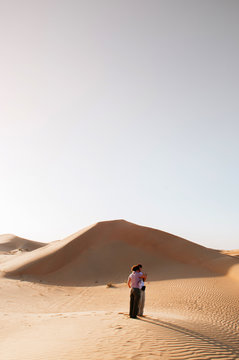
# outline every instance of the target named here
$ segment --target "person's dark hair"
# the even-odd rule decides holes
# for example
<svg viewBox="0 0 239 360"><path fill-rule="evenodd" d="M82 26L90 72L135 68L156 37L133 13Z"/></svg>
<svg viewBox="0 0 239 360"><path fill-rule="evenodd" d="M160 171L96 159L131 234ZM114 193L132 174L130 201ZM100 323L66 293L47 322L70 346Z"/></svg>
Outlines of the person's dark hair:
<svg viewBox="0 0 239 360"><path fill-rule="evenodd" d="M142 268L142 264L140 264L136 265L140 268Z"/></svg>
<svg viewBox="0 0 239 360"><path fill-rule="evenodd" d="M138 265L135 265L131 267L131 271L135 271L139 270L139 269Z"/></svg>

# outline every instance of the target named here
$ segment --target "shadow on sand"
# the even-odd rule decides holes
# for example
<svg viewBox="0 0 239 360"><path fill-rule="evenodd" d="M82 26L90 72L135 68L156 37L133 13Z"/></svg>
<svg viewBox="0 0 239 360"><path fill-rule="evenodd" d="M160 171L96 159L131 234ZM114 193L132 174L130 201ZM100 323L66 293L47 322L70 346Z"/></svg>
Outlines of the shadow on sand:
<svg viewBox="0 0 239 360"><path fill-rule="evenodd" d="M194 330L189 329L185 327L161 320L148 316L143 316L145 317L139 317L140 321L167 329L184 335L189 339L194 340L198 340L203 342L210 346L214 347L221 350L225 352L229 355L235 356L235 359L238 359L239 355L239 351L238 349L239 345L239 341L238 339L233 341L233 346L224 343L219 340L210 337Z"/></svg>

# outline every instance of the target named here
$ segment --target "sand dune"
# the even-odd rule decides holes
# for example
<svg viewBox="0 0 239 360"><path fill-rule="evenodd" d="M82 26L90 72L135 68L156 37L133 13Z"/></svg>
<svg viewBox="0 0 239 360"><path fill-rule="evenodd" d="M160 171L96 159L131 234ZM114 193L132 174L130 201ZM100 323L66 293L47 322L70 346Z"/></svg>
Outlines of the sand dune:
<svg viewBox="0 0 239 360"><path fill-rule="evenodd" d="M8 252L17 250L24 251L32 251L38 248L42 247L46 245L46 243L38 242L30 240L25 239L11 234L3 234L5 235L0 235L0 252Z"/></svg>
<svg viewBox="0 0 239 360"><path fill-rule="evenodd" d="M0 235L0 263L3 263L19 256L21 256L25 253L36 249L42 247L46 245L46 243L43 243L29 240L10 234L3 234L5 235Z"/></svg>
<svg viewBox="0 0 239 360"><path fill-rule="evenodd" d="M1 264L0 293L0 358L6 360L100 360L169 359L184 360L239 359L238 313L239 305L238 258L196 244L168 233L119 220L98 223L82 230L64 239L48 244L19 243L16 239L5 239L1 244L7 253L8 260ZM128 318L129 290L125 282L131 264L142 262L149 276L147 282L145 316L136 320ZM12 256L10 251L24 246L29 250L18 256ZM113 287L106 287L107 282L115 283Z"/></svg>
<svg viewBox="0 0 239 360"><path fill-rule="evenodd" d="M236 250L222 250L221 253L224 254L228 255L233 256L239 257L239 249L234 249Z"/></svg>
<svg viewBox="0 0 239 360"><path fill-rule="evenodd" d="M184 239L162 231L137 225L121 220L98 223L80 231L62 240L51 243L19 258L14 259L10 262L5 262L0 268L8 276L24 276L30 279L36 279L56 284L77 285L111 282L123 282L127 277L130 264L136 263L140 260L147 268L152 280L183 277L210 276L210 273L219 274L227 274L239 278L239 261L216 250L209 249Z"/></svg>

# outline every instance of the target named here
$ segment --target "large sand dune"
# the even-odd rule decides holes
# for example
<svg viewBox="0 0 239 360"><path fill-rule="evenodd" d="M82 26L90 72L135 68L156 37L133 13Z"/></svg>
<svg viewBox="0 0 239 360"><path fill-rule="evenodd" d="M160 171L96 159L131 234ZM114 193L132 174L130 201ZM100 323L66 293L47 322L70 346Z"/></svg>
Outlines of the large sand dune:
<svg viewBox="0 0 239 360"><path fill-rule="evenodd" d="M32 252L4 264L0 269L5 272L6 276L23 276L30 279L36 279L50 283L66 285L77 285L110 282L121 282L126 280L129 270L129 265L140 261L146 266L152 280L157 280L170 278L208 276L212 273L217 274L227 274L239 278L239 260L226 255L216 250L209 249L168 233L154 229L141 226L121 220L98 223L88 228L82 230L62 240L51 243Z"/></svg>
<svg viewBox="0 0 239 360"><path fill-rule="evenodd" d="M238 258L196 244L176 236L157 230L140 226L122 220L99 223L78 232L65 239L48 244L32 244L27 242L28 251L15 256L10 251L4 255L8 258L0 266L3 276L0 280L1 299L0 304L0 358L6 360L106 360L163 359L186 360L239 359L239 328L238 321L239 303ZM131 264L141 262L148 273L146 296L145 316L136 320L128 318L129 290L125 282ZM12 239L5 239L5 249L14 249L25 246ZM105 286L109 282L114 283L112 287Z"/></svg>

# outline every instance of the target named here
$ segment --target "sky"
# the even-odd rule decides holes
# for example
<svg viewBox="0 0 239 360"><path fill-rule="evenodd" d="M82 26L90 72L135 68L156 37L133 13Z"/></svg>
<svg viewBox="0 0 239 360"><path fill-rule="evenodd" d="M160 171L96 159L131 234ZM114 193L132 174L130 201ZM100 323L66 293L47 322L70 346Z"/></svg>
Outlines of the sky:
<svg viewBox="0 0 239 360"><path fill-rule="evenodd" d="M95 222L114 219L123 219L169 232L208 247L220 249L239 249L239 160L239 100L239 2L232 0L136 0L0 0L0 234L10 233L33 240L47 242L63 238Z"/></svg>

